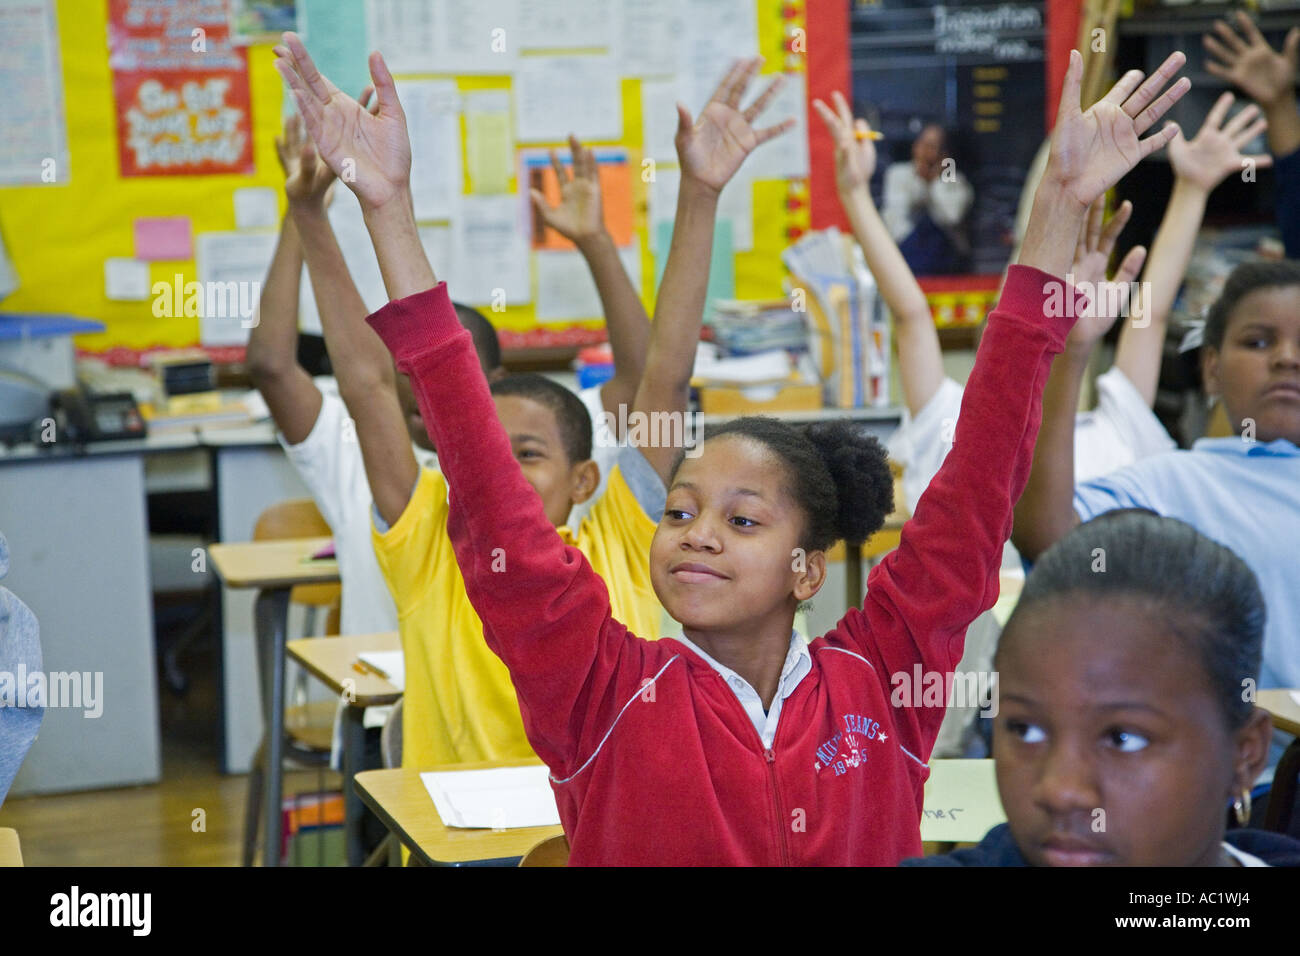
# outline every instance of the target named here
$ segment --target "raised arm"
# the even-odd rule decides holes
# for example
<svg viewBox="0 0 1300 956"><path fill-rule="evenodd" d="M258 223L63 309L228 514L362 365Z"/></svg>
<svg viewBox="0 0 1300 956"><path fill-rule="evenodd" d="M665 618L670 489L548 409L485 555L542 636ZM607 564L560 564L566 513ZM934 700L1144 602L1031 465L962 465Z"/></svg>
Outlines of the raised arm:
<svg viewBox="0 0 1300 956"><path fill-rule="evenodd" d="M723 188L753 149L793 127L793 119L761 129L753 125L785 79L780 74L748 108L740 110L740 102L748 85L762 63L760 59L735 63L695 121L679 102L676 146L682 173L671 244L655 306L655 316L645 368L634 400L634 411L646 415L664 412L683 417L687 408L690 382L706 298L718 199ZM640 450L665 482L680 450L664 442Z"/></svg>
<svg viewBox="0 0 1300 956"><path fill-rule="evenodd" d="M267 403L274 422L289 444L299 444L309 435L319 415L322 399L320 391L297 359L299 293L303 256L297 230L291 218L286 214L262 291L257 322L251 331L247 351L247 360L253 381ZM300 118L295 116L286 121L283 137L276 139L277 154L287 178L302 144L303 132Z"/></svg>
<svg viewBox="0 0 1300 956"><path fill-rule="evenodd" d="M379 337L364 321L369 311L355 286L327 215L328 197L336 176L318 156L310 139L303 145L298 161L298 172L285 183L290 209L300 235L327 346L342 399L352 417L375 507L386 522L394 524L407 506L419 469L397 396L391 356ZM371 90L363 92L361 102L368 101Z"/></svg>
<svg viewBox="0 0 1300 956"><path fill-rule="evenodd" d="M1071 508L1068 513L1051 505L1072 499L1075 473L1074 438L1080 391L1091 353L1124 310L1130 285L1140 270L1147 251L1139 246L1129 251L1110 285L1105 282L1105 270L1116 240L1131 215L1132 205L1126 201L1104 227L1101 200L1097 201L1090 212L1081 236L1071 271L1077 284L1088 283L1095 290L1091 305L1082 312L1069 335L1064 352L1054 360L1043 392L1041 425L1034 449L1031 477L1016 504L1012 537L1017 547L1035 553L1064 534L1079 521Z"/></svg>
<svg viewBox="0 0 1300 956"><path fill-rule="evenodd" d="M1261 168L1272 165L1271 155L1243 155L1242 149L1268 127L1255 105L1249 105L1230 120L1224 122L1235 97L1225 91L1211 109L1196 137L1188 142L1179 132L1167 147L1175 178L1172 194L1153 243L1144 278L1151 301L1143 303L1142 315L1122 325L1114 363L1137 389L1149 407L1155 402L1168 319L1187 268L1210 194L1227 176L1240 173L1250 164Z"/></svg>
<svg viewBox="0 0 1300 956"><path fill-rule="evenodd" d="M1013 508L1028 480L1041 414L1041 397L1053 355L1061 351L1073 322L1064 297L1076 294L1063 280L1071 266L1087 208L1142 158L1168 142L1173 128L1140 138L1191 85L1183 78L1161 93L1186 58L1173 54L1144 84L1141 72L1127 73L1107 95L1086 111L1080 109L1082 57L1073 50L1064 82L1048 167L1038 188L1018 266L1010 270L1002 296L985 333L965 392L952 449L903 530L900 545L871 574L864 611L876 636L905 629L910 641L875 641L885 655L886 676L919 660L938 669L948 669L960 658L965 627L997 598L1002 547L1011 529Z"/></svg>
<svg viewBox="0 0 1300 956"><path fill-rule="evenodd" d="M573 173L568 176L554 149L551 158L560 189L560 203L555 207L549 206L543 194L535 189L530 191L536 212L545 224L573 242L583 256L595 283L601 302L614 361L615 375L601 387L602 404L619 426L626 421L626 415L619 415L620 406L630 410L644 368L650 335L650 324L643 305L620 259L617 248L605 225L597 162L591 149L583 146L575 136L570 136Z"/></svg>
<svg viewBox="0 0 1300 956"><path fill-rule="evenodd" d="M641 691L638 667L624 671L617 665L623 653L653 654L656 645L625 640L627 631L611 620L608 590L579 550L566 546L545 515L540 498L523 475L499 420L469 334L460 326L444 284L436 284L415 227L409 189L409 140L391 76L377 53L370 60L380 106L371 117L320 76L296 36L286 35L276 66L291 85L323 158L335 170L351 158L357 175L346 184L358 195L392 301L368 319L396 360L398 371L408 375L449 489L447 528L469 597L482 622L486 641L512 673L530 743L555 772L571 765L587 726L609 726L601 707L615 698L622 704L620 679L630 679L629 695Z"/></svg>
<svg viewBox="0 0 1300 956"><path fill-rule="evenodd" d="M925 296L872 200L869 184L878 160L868 124L862 119L854 120L845 97L837 91L833 94L834 112L821 100L813 101L836 145L837 190L854 234L882 296L892 314L899 359L899 372L905 402L912 417L918 415L938 390L945 377L939 338Z"/></svg>

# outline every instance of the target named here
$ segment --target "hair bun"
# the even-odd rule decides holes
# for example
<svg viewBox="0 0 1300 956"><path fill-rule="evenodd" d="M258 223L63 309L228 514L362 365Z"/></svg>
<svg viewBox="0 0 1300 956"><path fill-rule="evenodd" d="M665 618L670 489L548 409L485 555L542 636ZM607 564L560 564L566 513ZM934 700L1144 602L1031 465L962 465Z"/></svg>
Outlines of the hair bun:
<svg viewBox="0 0 1300 956"><path fill-rule="evenodd" d="M885 519L894 510L894 484L885 449L876 437L865 432L860 425L845 421L813 423L805 428L805 435L818 451L834 482L838 498L837 532L840 538L850 545L859 545L880 529Z"/></svg>

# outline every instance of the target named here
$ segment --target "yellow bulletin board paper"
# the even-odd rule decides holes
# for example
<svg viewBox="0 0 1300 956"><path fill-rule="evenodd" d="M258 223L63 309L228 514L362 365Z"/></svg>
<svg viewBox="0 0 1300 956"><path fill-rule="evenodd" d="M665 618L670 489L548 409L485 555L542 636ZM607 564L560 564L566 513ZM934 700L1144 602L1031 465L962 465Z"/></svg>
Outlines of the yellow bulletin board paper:
<svg viewBox="0 0 1300 956"><path fill-rule="evenodd" d="M274 152L285 96L269 45L247 47L254 163L252 175L121 178L107 39L107 2L56 0L55 15L68 147L77 174L56 184L0 187L0 229L7 242L20 287L4 302L5 310L75 314L104 322L107 332L76 337L76 345L89 351L191 346L199 342L199 318L175 309L172 316L155 317L150 301L111 300L106 296L105 262L134 258L134 220L142 218L189 217L196 248L204 234L237 231L235 191L259 187L275 191L278 217L283 215L282 175ZM461 112L457 165L461 167L462 195L517 197L525 186L517 181L517 130L519 101L512 76L520 59L587 56L613 60L621 138L588 144L628 150L635 236L645 278L642 295L649 310L653 306L654 233L646 219L650 185L643 140L642 79L633 73L654 68L649 62L634 69L619 58L628 32L622 12L614 11L606 49L521 50L519 22L506 22L513 3L460 1L432 5L456 30L439 34L438 44L456 43L455 55L432 63L426 50L403 50L424 72L395 72L400 80L453 79L461 99L485 92L504 94L509 105L509 126L502 130L501 109L480 110L471 136L468 113ZM788 228L807 228L807 209L789 211L790 185L785 179L757 179L738 192L738 199L753 198L746 224L753 233L751 244L732 218L736 297L768 298L782 294L779 254L792 240ZM711 61L705 51L746 43L751 19L757 22L757 51L765 57L764 81L785 65L782 7L752 0L739 21L741 27L721 44L699 39L700 26L718 22L723 7L741 8L712 0L702 5L669 3L664 10L685 10L679 42L681 61L718 74L704 79L681 76L683 90L711 89L728 64ZM309 49L375 49L374 42L332 43L331 23L365 24L368 5L360 0L300 0ZM526 332L542 328L532 295L508 300L503 311L486 312L503 331ZM197 263L193 260L149 262L150 284L198 281ZM239 217L251 236L266 228L268 210L264 199L251 217ZM442 244L457 233L454 222L421 221ZM489 156L504 138L510 171ZM576 328L600 329L603 319L572 321ZM556 146L567 156L567 145L560 138L528 145ZM579 117L586 104L566 104L571 116ZM661 104L669 98L664 90L649 100ZM451 64L454 73L438 73L439 63ZM496 22L505 22L504 34L494 34Z"/></svg>

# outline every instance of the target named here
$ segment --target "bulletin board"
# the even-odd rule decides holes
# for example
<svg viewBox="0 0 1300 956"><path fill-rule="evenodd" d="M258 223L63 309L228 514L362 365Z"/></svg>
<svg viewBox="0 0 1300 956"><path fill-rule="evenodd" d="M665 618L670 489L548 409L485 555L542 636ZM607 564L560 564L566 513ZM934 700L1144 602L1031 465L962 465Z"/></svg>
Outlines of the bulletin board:
<svg viewBox="0 0 1300 956"><path fill-rule="evenodd" d="M282 176L274 150L287 98L268 43L247 46L248 107L252 140L251 172L177 176L123 175L108 40L110 0L55 0L69 161L53 183L0 187L0 229L21 285L3 304L4 311L64 313L102 321L107 332L77 337L78 349L127 361L150 349L192 346L200 340L200 319L190 316L156 318L149 301L111 301L105 294L105 260L136 257L137 220L187 218L196 249L204 234L236 232L235 192L257 186L276 190L276 215L283 215ZM618 135L588 141L603 153L624 157L629 171L633 246L625 262L639 268L642 297L650 311L653 300L657 223L675 169L646 140L647 131L663 142L663 125L646 127L643 106L650 102L671 136L673 92L710 88L728 64L716 62L717 76L702 80L687 75L688 65L652 78L624 73L618 49L576 48L519 52L515 67L498 74L401 69L408 51L392 50L398 85L442 81L459 97L458 129L461 175L451 213L420 222L433 259L450 244L476 241L456 222L455 211L466 200L490 219L497 204L477 192L486 178L525 209L529 172L522 153L563 143L560 138L521 142L518 63L545 72L538 58L607 56L617 64ZM763 298L781 294L784 275L778 257L810 224L809 174L787 175L762 155L770 143L748 160L753 179L725 192L720 216L731 218L735 297ZM763 0L603 0L591 6L644 16L675 10L680 17L732 16L738 5L749 5L766 78L785 69L805 91L808 62L804 2ZM522 236L529 260L527 305L507 300L499 312L488 303L479 306L498 328L506 348L583 344L603 340L603 320L596 314L565 318L539 313L535 256L563 251L531 247L526 231ZM392 4L395 0L297 0L305 14L307 47L327 66L333 58L355 67L338 81L349 92L363 77L369 33L337 29L339 23L374 23L368 4ZM507 45L522 37L524 8L535 24L586 4L569 0L490 0L484 4L503 11ZM149 283L197 280L198 263L194 258L148 263ZM510 164L495 163L485 143L496 143L503 130L487 115L504 100L511 105ZM806 97L801 97L795 133L805 144L820 133L807 122ZM275 226L245 228L248 248L267 248ZM654 159L654 182L645 182L646 159ZM583 103L572 107L575 125L584 121ZM452 17L476 4L449 3ZM456 45L449 40L447 63L456 63ZM814 172L831 157L813 156ZM703 106L682 95L694 114ZM562 292L564 280L553 275L549 281ZM456 275L445 273L455 298Z"/></svg>

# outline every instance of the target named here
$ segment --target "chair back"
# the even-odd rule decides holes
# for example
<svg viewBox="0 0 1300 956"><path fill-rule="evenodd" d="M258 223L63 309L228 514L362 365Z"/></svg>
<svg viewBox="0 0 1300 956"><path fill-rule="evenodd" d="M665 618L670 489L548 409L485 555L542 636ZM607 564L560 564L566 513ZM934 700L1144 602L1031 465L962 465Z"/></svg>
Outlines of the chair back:
<svg viewBox="0 0 1300 956"><path fill-rule="evenodd" d="M519 863L519 867L567 867L570 851L570 847L565 835L561 834L542 841L527 852Z"/></svg>

